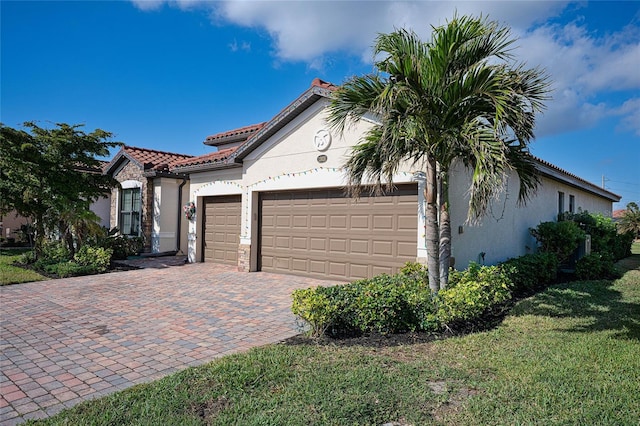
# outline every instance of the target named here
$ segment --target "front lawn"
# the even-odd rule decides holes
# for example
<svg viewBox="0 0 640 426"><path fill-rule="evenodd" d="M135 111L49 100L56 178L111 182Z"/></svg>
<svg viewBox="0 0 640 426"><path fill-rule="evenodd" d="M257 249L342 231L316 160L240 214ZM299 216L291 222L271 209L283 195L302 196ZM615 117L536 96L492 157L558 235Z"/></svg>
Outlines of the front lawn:
<svg viewBox="0 0 640 426"><path fill-rule="evenodd" d="M620 280L579 282L554 286L535 296L520 301L502 323L492 330L441 340L423 334L338 340L295 338L283 344L271 345L217 360L204 366L188 369L160 380L82 404L47 420L41 424L179 424L306 425L383 424L389 422L417 425L430 424L479 425L512 424L560 424L637 425L640 412L640 255L634 255L620 263L627 272Z"/></svg>
<svg viewBox="0 0 640 426"><path fill-rule="evenodd" d="M32 270L22 268L13 265L14 262L20 259L20 257L29 249L0 249L0 285L14 284L27 282L45 280L47 278Z"/></svg>

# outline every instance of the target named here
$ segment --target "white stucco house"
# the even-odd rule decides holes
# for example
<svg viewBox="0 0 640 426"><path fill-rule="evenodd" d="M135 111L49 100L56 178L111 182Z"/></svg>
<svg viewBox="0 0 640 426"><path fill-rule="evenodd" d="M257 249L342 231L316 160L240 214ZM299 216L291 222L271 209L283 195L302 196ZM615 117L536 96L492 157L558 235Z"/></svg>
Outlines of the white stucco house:
<svg viewBox="0 0 640 426"><path fill-rule="evenodd" d="M325 120L333 85L316 79L308 89L269 121L209 136L204 143L217 148L216 152L204 156L183 158L170 164L168 171L175 176L188 176L189 184L182 186L184 202L191 201L196 205L196 215L182 229L188 240L186 246L190 262L218 262L236 266L243 271L271 271L342 280L347 280L394 272L407 261L423 261L426 256L423 180L420 171L408 165L395 176L396 192L376 197L365 194L358 199L347 198L344 193L345 176L342 165L362 134L372 123L364 120L341 136L332 132ZM536 159L542 183L536 194L524 208L516 205L518 182L515 176L510 177L503 197L492 204L489 213L478 226L466 225L468 173L462 166L454 171L450 188L452 236L452 250L456 268L465 268L471 260L491 264L535 250L535 241L527 231L541 222L555 220L559 212L585 210L611 215L613 203L621 198L545 161ZM164 212L165 198L157 208Z"/></svg>

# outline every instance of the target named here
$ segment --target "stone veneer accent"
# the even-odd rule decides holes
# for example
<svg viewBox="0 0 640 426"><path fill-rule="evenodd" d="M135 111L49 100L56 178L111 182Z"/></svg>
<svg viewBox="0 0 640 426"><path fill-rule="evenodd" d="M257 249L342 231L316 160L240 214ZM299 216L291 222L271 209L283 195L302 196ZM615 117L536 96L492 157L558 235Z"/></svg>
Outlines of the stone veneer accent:
<svg viewBox="0 0 640 426"><path fill-rule="evenodd" d="M251 253L250 248L252 247L248 244L240 244L238 248L238 272L250 272L250 259Z"/></svg>
<svg viewBox="0 0 640 426"><path fill-rule="evenodd" d="M142 210L141 221L142 235L144 239L144 252L151 252L151 234L153 222L152 216L153 210L153 181L143 176L143 170L134 163L129 161L120 171L113 176L118 182L123 182L129 180L133 180L141 182ZM118 227L118 218L119 214L117 208L119 197L119 190L112 190L110 216L110 228Z"/></svg>

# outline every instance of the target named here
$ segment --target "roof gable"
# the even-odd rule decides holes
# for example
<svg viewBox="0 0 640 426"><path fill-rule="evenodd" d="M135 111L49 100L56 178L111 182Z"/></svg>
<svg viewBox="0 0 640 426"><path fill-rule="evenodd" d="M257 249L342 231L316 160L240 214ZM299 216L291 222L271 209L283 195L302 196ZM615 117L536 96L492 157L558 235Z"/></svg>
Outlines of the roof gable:
<svg viewBox="0 0 640 426"><path fill-rule="evenodd" d="M312 81L311 86L296 99L265 124L261 128L248 138L246 142L238 148L233 157L234 161L239 162L257 148L269 138L299 115L305 110L319 99L323 97L327 98L331 97L331 93L337 89L337 86L317 78Z"/></svg>
<svg viewBox="0 0 640 426"><path fill-rule="evenodd" d="M169 170L176 162L194 157L193 156L184 154L173 153L144 148L128 146L124 146L120 150L108 164L105 169L105 173L112 174L123 161L129 160L142 170L149 170L156 171Z"/></svg>

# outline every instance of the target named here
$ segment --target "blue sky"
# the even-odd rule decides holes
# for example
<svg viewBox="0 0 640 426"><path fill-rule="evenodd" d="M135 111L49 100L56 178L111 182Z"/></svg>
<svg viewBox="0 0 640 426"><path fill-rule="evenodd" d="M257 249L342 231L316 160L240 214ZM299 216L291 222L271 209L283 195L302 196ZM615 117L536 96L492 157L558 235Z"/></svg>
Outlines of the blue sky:
<svg viewBox="0 0 640 426"><path fill-rule="evenodd" d="M87 132L97 128L115 133L115 139L134 146L198 155L212 151L201 143L208 135L270 119L309 86L315 76L339 85L349 76L372 71L370 48L376 35L400 27L412 28L427 40L431 25L442 24L455 13L483 14L510 26L518 40L517 58L531 66L545 67L554 83L553 99L539 122L532 148L533 154L599 185L604 175L607 189L624 196L617 208L640 199L640 2L534 2L518 1L478 2L254 1L241 2L184 0L180 1L43 1L0 1L1 28L0 119L6 126L19 127L22 122L34 120L44 126L58 122L85 124Z"/></svg>

